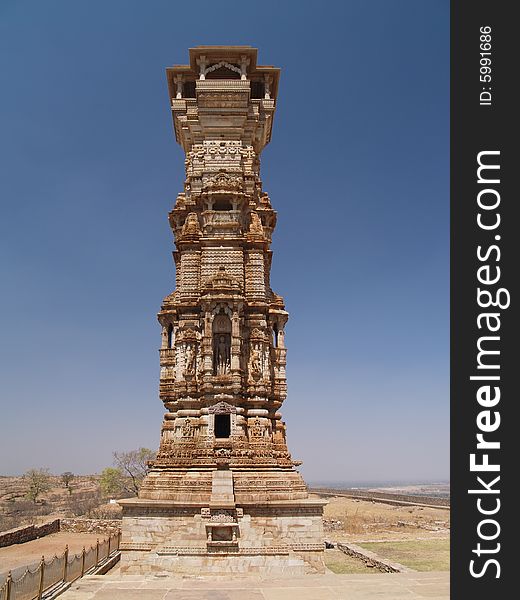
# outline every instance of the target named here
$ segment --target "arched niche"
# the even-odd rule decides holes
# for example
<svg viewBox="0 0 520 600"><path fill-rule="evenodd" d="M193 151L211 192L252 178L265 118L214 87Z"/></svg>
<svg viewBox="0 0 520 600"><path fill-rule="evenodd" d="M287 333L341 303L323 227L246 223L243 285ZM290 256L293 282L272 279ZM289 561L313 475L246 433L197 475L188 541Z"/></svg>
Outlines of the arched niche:
<svg viewBox="0 0 520 600"><path fill-rule="evenodd" d="M273 341L273 347L276 348L278 347L278 332L279 334L278 324L279 323L275 322L272 328L272 332L273 338L272 343Z"/></svg>
<svg viewBox="0 0 520 600"><path fill-rule="evenodd" d="M213 375L224 375L229 373L231 364L231 334L232 328L231 319L222 310L214 316L212 327L213 349Z"/></svg>

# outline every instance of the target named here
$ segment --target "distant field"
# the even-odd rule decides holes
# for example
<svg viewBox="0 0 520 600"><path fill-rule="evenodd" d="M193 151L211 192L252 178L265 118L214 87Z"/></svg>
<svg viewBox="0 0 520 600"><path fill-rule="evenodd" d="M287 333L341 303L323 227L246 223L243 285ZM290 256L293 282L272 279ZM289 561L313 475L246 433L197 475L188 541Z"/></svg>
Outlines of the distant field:
<svg viewBox="0 0 520 600"><path fill-rule="evenodd" d="M378 492L398 494L406 494L423 496L442 497L450 497L450 484L446 482L445 483L425 484L412 484L402 485L374 482L370 485L353 482L330 484L311 482L307 482L311 488L328 489L335 490L339 492L343 491L352 492L356 491L363 492Z"/></svg>
<svg viewBox="0 0 520 600"><path fill-rule="evenodd" d="M416 540L385 542L358 542L358 545L377 554L382 557L402 564L403 565L418 571L449 571L450 567L450 551L448 539L433 539L429 540Z"/></svg>
<svg viewBox="0 0 520 600"><path fill-rule="evenodd" d="M327 498L328 502L324 509L326 537L332 541L349 540L357 543L363 541L369 542L401 539L406 540L422 538L449 538L450 520L450 511L440 508L428 508L417 506L399 506L338 496Z"/></svg>

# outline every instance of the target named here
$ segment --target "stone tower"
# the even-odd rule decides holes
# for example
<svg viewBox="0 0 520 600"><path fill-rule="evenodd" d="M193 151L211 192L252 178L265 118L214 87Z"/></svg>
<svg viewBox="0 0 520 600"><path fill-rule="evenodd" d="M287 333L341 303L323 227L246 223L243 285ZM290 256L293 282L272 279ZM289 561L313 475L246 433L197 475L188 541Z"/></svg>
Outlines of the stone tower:
<svg viewBox="0 0 520 600"><path fill-rule="evenodd" d="M224 572L300 573L323 570L322 500L309 499L307 489L286 446L286 429L279 410L286 396L284 328L288 317L282 298L270 288L271 238L277 220L268 195L262 190L259 155L271 138L280 69L256 64L257 50L246 46L204 46L190 49L190 64L166 69L176 139L185 152L186 180L168 219L175 239L176 290L165 298L158 316L162 328L160 396L166 408L159 451L137 498L123 501L122 571L136 573L155 571L211 573Z"/></svg>

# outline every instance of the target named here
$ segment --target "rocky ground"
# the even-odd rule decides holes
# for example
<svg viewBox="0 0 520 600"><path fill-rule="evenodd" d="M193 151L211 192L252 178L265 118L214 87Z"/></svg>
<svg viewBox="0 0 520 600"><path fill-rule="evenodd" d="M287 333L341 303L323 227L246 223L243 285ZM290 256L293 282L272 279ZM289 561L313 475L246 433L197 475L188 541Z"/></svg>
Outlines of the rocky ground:
<svg viewBox="0 0 520 600"><path fill-rule="evenodd" d="M58 476L51 476L51 489L39 497L36 503L26 498L27 488L27 482L20 476L0 476L0 532L13 528L33 523L37 524L61 517L71 517L84 515L94 518L116 518L120 508L114 505L107 504L107 499L102 497L99 486L99 476L75 476L70 485L70 493Z"/></svg>

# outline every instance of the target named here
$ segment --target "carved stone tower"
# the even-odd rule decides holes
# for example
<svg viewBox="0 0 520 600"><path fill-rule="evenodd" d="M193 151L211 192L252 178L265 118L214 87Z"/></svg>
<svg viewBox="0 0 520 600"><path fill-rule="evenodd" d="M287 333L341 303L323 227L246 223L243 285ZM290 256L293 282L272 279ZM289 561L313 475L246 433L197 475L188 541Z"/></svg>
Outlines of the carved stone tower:
<svg viewBox="0 0 520 600"><path fill-rule="evenodd" d="M280 72L277 67L256 65L257 49L245 46L207 46L190 49L190 64L166 69L176 139L186 153L184 191L178 195L169 220L175 239L176 290L165 298L158 316L162 329L160 395L167 410L163 421L159 451L137 499L123 500L122 572L168 571L208 573L225 572L299 573L323 570L322 500L310 499L304 482L288 450L280 408L286 396L284 328L288 317L282 298L270 288L271 240L277 217L261 184L259 155L270 140Z"/></svg>

